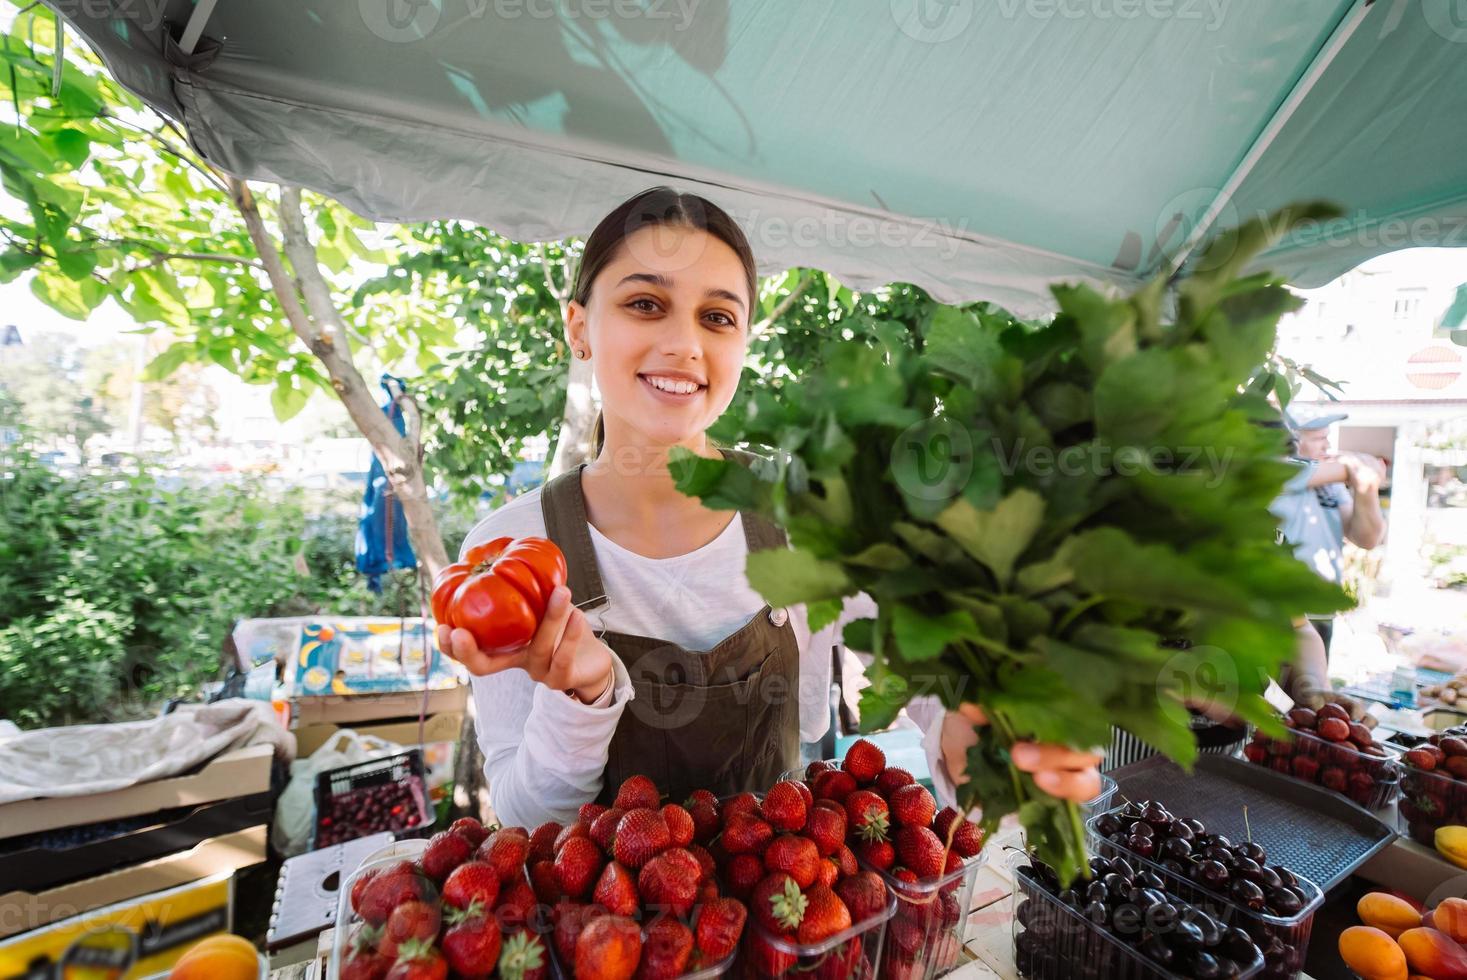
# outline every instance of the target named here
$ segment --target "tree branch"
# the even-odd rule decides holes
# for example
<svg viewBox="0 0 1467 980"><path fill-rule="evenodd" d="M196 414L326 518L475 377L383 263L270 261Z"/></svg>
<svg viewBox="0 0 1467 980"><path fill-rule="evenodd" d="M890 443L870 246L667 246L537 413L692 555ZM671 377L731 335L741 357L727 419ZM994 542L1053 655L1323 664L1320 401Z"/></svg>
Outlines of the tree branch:
<svg viewBox="0 0 1467 980"><path fill-rule="evenodd" d="M289 258L309 312L320 330L321 342L331 345L341 343L350 356L346 328L340 316L329 286L321 272L316 252L302 216L300 188L282 184L279 213L286 253Z"/></svg>
<svg viewBox="0 0 1467 980"><path fill-rule="evenodd" d="M779 319L805 291L813 281L813 277L809 272L805 272L795 286L776 306L769 315L756 323L750 330L751 336L762 331Z"/></svg>
<svg viewBox="0 0 1467 980"><path fill-rule="evenodd" d="M245 183L233 177L228 177L228 192L244 220L250 237L288 322L296 334L311 348L319 337L317 330L305 311L296 292L294 281L286 270L274 242L269 235L252 194Z"/></svg>
<svg viewBox="0 0 1467 980"><path fill-rule="evenodd" d="M133 272L145 268L153 267L171 261L190 261L245 265L264 271L265 267L261 261L241 256L236 256L200 253L168 253L155 251L148 261L122 271Z"/></svg>

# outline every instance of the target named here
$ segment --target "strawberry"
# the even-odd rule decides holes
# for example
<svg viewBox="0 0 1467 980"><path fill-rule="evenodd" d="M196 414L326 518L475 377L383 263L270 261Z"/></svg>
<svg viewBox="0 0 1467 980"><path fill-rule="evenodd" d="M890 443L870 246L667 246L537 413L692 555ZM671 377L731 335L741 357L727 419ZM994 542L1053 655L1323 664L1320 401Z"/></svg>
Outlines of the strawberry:
<svg viewBox="0 0 1467 980"><path fill-rule="evenodd" d="M549 821L538 826L530 836L530 845L529 858L530 862L554 859L555 843L563 828L559 822Z"/></svg>
<svg viewBox="0 0 1467 980"><path fill-rule="evenodd" d="M357 926L348 942L348 955L341 968L341 980L382 980L393 965L393 961L379 952L377 946L381 933L380 929L364 923Z"/></svg>
<svg viewBox="0 0 1467 980"><path fill-rule="evenodd" d="M899 787L890 794L888 802L892 817L899 826L930 827L936 810L936 803L930 792L920 785L914 783Z"/></svg>
<svg viewBox="0 0 1467 980"><path fill-rule="evenodd" d="M594 917L609 914L604 907L562 901L556 905L552 911L552 918L554 923L553 938L555 949L563 963L573 963L576 940L584 928Z"/></svg>
<svg viewBox="0 0 1467 980"><path fill-rule="evenodd" d="M369 884L381 871L381 867L374 867L364 872L353 880L350 890L350 908L360 916L362 896Z"/></svg>
<svg viewBox="0 0 1467 980"><path fill-rule="evenodd" d="M599 815L590 825L589 834L603 852L609 855L613 853L613 846L617 826L627 811L614 807Z"/></svg>
<svg viewBox="0 0 1467 980"><path fill-rule="evenodd" d="M590 838L573 838L564 845L554 859L554 865L561 888L566 895L574 899L582 899L589 893L602 867L604 855Z"/></svg>
<svg viewBox="0 0 1467 980"><path fill-rule="evenodd" d="M806 894L807 905L799 926L797 935L801 944L816 944L849 928L852 923L851 913L843 901L827 886L816 884Z"/></svg>
<svg viewBox="0 0 1467 980"><path fill-rule="evenodd" d="M382 869L363 889L358 912L364 920L374 925L380 925L386 922L393 909L406 902L420 900L428 895L431 887L412 862L402 861Z"/></svg>
<svg viewBox="0 0 1467 980"><path fill-rule="evenodd" d="M574 976L579 980L629 980L634 975L640 958L642 945L640 929L636 921L623 916L605 915L596 918L585 926L577 939L574 958Z"/></svg>
<svg viewBox="0 0 1467 980"><path fill-rule="evenodd" d="M717 880L713 878L708 878L700 885L695 899L695 903L703 903L715 900L722 897Z"/></svg>
<svg viewBox="0 0 1467 980"><path fill-rule="evenodd" d="M517 929L525 924L535 907L536 897L528 882L522 877L513 881L501 892L498 905L494 911L502 929Z"/></svg>
<svg viewBox="0 0 1467 980"><path fill-rule="evenodd" d="M453 822L448 828L449 832L460 834L471 844L474 849L478 848L488 836L488 832L479 820L472 817L463 817Z"/></svg>
<svg viewBox="0 0 1467 980"><path fill-rule="evenodd" d="M842 844L832 857L838 868L841 877L853 875L860 869L856 856L852 851L849 846Z"/></svg>
<svg viewBox="0 0 1467 980"><path fill-rule="evenodd" d="M817 775L812 785L812 790L816 799L829 799L842 802L858 788L855 778L850 773L843 770L829 770Z"/></svg>
<svg viewBox="0 0 1467 980"><path fill-rule="evenodd" d="M862 938L858 935L836 945L821 959L807 975L808 980L847 980L852 977L868 975L870 969L862 960Z"/></svg>
<svg viewBox="0 0 1467 980"><path fill-rule="evenodd" d="M403 902L394 908L387 919L378 946L380 953L391 959L397 959L402 946L413 940L422 940L430 942L436 937L441 923L441 916L437 906L420 900Z"/></svg>
<svg viewBox="0 0 1467 980"><path fill-rule="evenodd" d="M687 809L694 825L694 840L704 844L716 835L722 824L719 809L716 804L710 804L702 800L690 800Z"/></svg>
<svg viewBox="0 0 1467 980"><path fill-rule="evenodd" d="M716 808L720 806L717 796L707 789L699 789L691 790L689 795L683 804L685 808L691 809L694 804L705 803L712 805Z"/></svg>
<svg viewBox="0 0 1467 980"><path fill-rule="evenodd" d="M838 767L836 763L830 760L813 760L807 764L805 771L805 779L812 782L817 775L821 772L828 771Z"/></svg>
<svg viewBox="0 0 1467 980"><path fill-rule="evenodd" d="M859 861L879 870L889 870L895 862L895 849L889 841L882 840L868 841L858 841L854 849L855 856Z"/></svg>
<svg viewBox="0 0 1467 980"><path fill-rule="evenodd" d="M700 904L695 922L694 936L696 948L706 963L716 963L733 954L739 943L747 916L747 910L741 902L733 898L721 898Z"/></svg>
<svg viewBox="0 0 1467 980"><path fill-rule="evenodd" d="M498 872L485 862L471 861L461 865L450 873L443 886L442 897L444 904L461 909L466 909L476 900L491 908L496 904L500 889L500 878Z"/></svg>
<svg viewBox="0 0 1467 980"><path fill-rule="evenodd" d="M643 900L649 907L666 909L678 916L686 916L697 897L701 867L695 857L684 848L671 848L648 861L638 874L637 885Z"/></svg>
<svg viewBox="0 0 1467 980"><path fill-rule="evenodd" d="M793 932L772 934L761 929L755 932L751 940L752 964L757 976L781 977L795 968L798 962L798 956L790 950L790 945L793 941Z"/></svg>
<svg viewBox="0 0 1467 980"><path fill-rule="evenodd" d="M497 828L496 832L502 832L508 834L513 834L523 838L528 842L530 834L528 829L522 826L516 825L509 826Z"/></svg>
<svg viewBox="0 0 1467 980"><path fill-rule="evenodd" d="M694 938L691 930L681 922L671 917L662 917L653 921L647 928L639 965L636 976L640 980L671 980L682 975L688 967L693 950Z"/></svg>
<svg viewBox="0 0 1467 980"><path fill-rule="evenodd" d="M747 900L755 887L766 873L761 858L752 854L739 854L732 857L726 866L725 871L730 892L739 898Z"/></svg>
<svg viewBox="0 0 1467 980"><path fill-rule="evenodd" d="M613 861L605 866L596 883L592 896L594 902L616 915L635 916L640 902L640 898L633 875L620 863Z"/></svg>
<svg viewBox="0 0 1467 980"><path fill-rule="evenodd" d="M896 839L896 847L902 863L920 878L935 877L943 873L945 858L943 842L926 826L907 826L899 829Z"/></svg>
<svg viewBox="0 0 1467 980"><path fill-rule="evenodd" d="M579 821L588 827L594 822L595 818L605 812L609 808L603 805L592 802L583 804L578 808L577 815Z"/></svg>
<svg viewBox="0 0 1467 980"><path fill-rule="evenodd" d="M945 807L935 817L932 828L939 838L946 844L949 838L949 832L953 823L957 821L957 829L951 832L951 849L963 858L970 858L977 855L982 849L985 837L978 825L972 821L960 818L956 810L951 807Z"/></svg>
<svg viewBox="0 0 1467 980"><path fill-rule="evenodd" d="M420 859L420 864L425 874L435 882L441 884L452 870L469 860L475 849L466 836L449 831L443 831L431 837Z"/></svg>
<svg viewBox="0 0 1467 980"><path fill-rule="evenodd" d="M524 870L529 852L529 837L511 830L502 829L492 834L479 849L476 859L494 867L500 877L502 883L507 883L512 879L523 876Z"/></svg>
<svg viewBox="0 0 1467 980"><path fill-rule="evenodd" d="M466 910L450 909L448 916L449 927L445 930L440 944L443 955L449 966L455 973L470 976L487 976L496 969L503 939L498 924L479 902Z"/></svg>
<svg viewBox="0 0 1467 980"><path fill-rule="evenodd" d="M629 809L618 823L612 852L616 859L632 870L639 869L650 859L671 845L671 835L666 820L658 810L646 808Z"/></svg>
<svg viewBox="0 0 1467 980"><path fill-rule="evenodd" d="M547 951L541 939L524 930L520 930L503 942L498 965L498 977L502 980L544 980L548 973L548 958Z"/></svg>
<svg viewBox="0 0 1467 980"><path fill-rule="evenodd" d="M852 743L842 761L842 768L852 776L858 784L871 784L886 767L886 759L883 751L867 739L861 738Z"/></svg>
<svg viewBox="0 0 1467 980"><path fill-rule="evenodd" d="M750 902L750 907L757 922L769 931L780 934L797 929L804 914L807 902L795 880L785 872L775 872L768 875L755 886Z"/></svg>
<svg viewBox="0 0 1467 980"><path fill-rule="evenodd" d="M821 858L818 865L816 882L832 888L841 877L840 868L832 858Z"/></svg>
<svg viewBox="0 0 1467 980"><path fill-rule="evenodd" d="M532 888L539 902L548 906L556 903L563 897L558 874L552 860L537 860L530 865L529 871Z"/></svg>
<svg viewBox="0 0 1467 980"><path fill-rule="evenodd" d="M814 807L809 812L804 831L805 835L815 844L820 856L825 857L833 855L844 843L846 835L847 818L844 810L825 807Z"/></svg>
<svg viewBox="0 0 1467 980"><path fill-rule="evenodd" d="M804 837L789 835L780 835L771 842L764 853L764 865L769 872L784 872L790 875L802 890L809 887L815 880L819 871L820 855L814 842Z"/></svg>
<svg viewBox="0 0 1467 980"><path fill-rule="evenodd" d="M862 922L882 912L887 905L887 888L880 876L871 871L861 871L838 882L834 890L847 906L854 922Z"/></svg>
<svg viewBox="0 0 1467 980"><path fill-rule="evenodd" d="M902 786L914 784L916 780L912 773L905 769L897 767L887 767L877 777L875 783L876 791L889 798L894 791Z"/></svg>
<svg viewBox="0 0 1467 980"><path fill-rule="evenodd" d="M410 940L402 945L393 966L386 976L386 980L444 980L447 976L447 963L429 940Z"/></svg>
<svg viewBox="0 0 1467 980"><path fill-rule="evenodd" d="M721 813L725 826L733 814L740 813L757 817L759 813L759 800L753 793L745 792L734 795L722 804Z"/></svg>
<svg viewBox="0 0 1467 980"><path fill-rule="evenodd" d="M658 809L661 805L661 795L656 786L649 777L640 774L631 776L621 784L616 795L613 806L626 811L638 808Z"/></svg>
<svg viewBox="0 0 1467 980"><path fill-rule="evenodd" d="M769 824L760 818L739 811L727 817L721 839L722 848L730 855L750 853L761 854L773 836L773 830Z"/></svg>
<svg viewBox="0 0 1467 980"><path fill-rule="evenodd" d="M849 795L845 801L849 830L863 840L870 841L886 839L889 827L889 812L887 802L875 792L868 790L857 790Z"/></svg>
<svg viewBox="0 0 1467 980"><path fill-rule="evenodd" d="M903 961L913 961L923 944L925 931L920 925L908 918L898 916L888 923L887 941L896 957Z"/></svg>
<svg viewBox="0 0 1467 980"><path fill-rule="evenodd" d="M693 843L696 827L692 817L688 810L676 804L668 803L661 808L661 813L668 826L672 845L676 847L686 847Z"/></svg>
<svg viewBox="0 0 1467 980"><path fill-rule="evenodd" d="M561 830L557 836L553 846L553 850L556 855L567 841L575 837L589 838L589 824L577 820Z"/></svg>
<svg viewBox="0 0 1467 980"><path fill-rule="evenodd" d="M701 872L701 880L708 880L712 878L716 870L716 863L711 853L700 845L692 844L687 849L698 862Z"/></svg>
<svg viewBox="0 0 1467 980"><path fill-rule="evenodd" d="M787 781L781 781L772 786L762 801L760 808L763 819L775 829L785 831L799 831L805 826L807 811L807 804L794 783Z"/></svg>

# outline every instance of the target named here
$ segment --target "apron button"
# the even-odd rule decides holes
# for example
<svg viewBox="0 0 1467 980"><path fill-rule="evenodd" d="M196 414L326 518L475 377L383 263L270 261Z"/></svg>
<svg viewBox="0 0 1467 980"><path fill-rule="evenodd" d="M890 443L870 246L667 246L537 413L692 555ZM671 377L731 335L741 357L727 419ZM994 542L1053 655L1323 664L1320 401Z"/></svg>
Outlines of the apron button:
<svg viewBox="0 0 1467 980"><path fill-rule="evenodd" d="M787 610L783 608L771 609L768 619L776 627L781 627L786 623L788 616Z"/></svg>

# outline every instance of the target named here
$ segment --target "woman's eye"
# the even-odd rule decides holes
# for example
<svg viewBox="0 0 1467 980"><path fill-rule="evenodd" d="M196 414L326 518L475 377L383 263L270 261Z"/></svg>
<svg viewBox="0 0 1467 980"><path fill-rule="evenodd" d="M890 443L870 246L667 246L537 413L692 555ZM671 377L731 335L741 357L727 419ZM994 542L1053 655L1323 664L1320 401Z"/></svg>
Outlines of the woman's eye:
<svg viewBox="0 0 1467 980"><path fill-rule="evenodd" d="M737 327L737 322L727 314L721 311L712 311L705 316L717 325L721 327Z"/></svg>
<svg viewBox="0 0 1467 980"><path fill-rule="evenodd" d="M631 301L628 305L640 312L656 312L657 308L657 304L651 299L643 297Z"/></svg>

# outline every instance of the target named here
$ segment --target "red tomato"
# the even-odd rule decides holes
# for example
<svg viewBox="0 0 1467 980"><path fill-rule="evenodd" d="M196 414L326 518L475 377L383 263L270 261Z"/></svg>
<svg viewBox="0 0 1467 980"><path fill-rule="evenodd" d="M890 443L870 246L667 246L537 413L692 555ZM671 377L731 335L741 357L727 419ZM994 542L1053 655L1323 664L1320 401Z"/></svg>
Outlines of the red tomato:
<svg viewBox="0 0 1467 980"><path fill-rule="evenodd" d="M553 541L536 537L513 539L504 537L474 547L465 554L464 561L445 567L435 580L432 601L434 617L439 622L471 631L480 649L491 654L512 654L527 645L537 630L552 591L567 580L565 558Z"/></svg>

